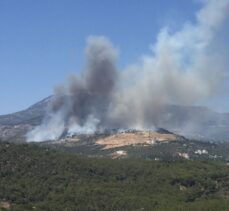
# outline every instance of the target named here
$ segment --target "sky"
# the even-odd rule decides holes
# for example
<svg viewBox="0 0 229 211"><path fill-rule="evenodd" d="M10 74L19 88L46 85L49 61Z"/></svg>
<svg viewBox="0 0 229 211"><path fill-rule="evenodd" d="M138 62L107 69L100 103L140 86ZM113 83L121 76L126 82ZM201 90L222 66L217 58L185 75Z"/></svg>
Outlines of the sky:
<svg viewBox="0 0 229 211"><path fill-rule="evenodd" d="M55 86L65 81L68 75L72 73L79 74L84 66L85 43L88 36L93 35L102 35L108 37L119 50L118 67L123 68L127 65L136 61L143 55L150 51L150 45L155 42L158 33L162 27L169 25L171 30L177 31L185 21L195 22L195 12L201 8L200 0L129 0L22 0L0 0L0 114L6 114L22 110L52 94ZM218 95L204 103L211 108L221 112L229 112L229 80L225 80L223 83ZM229 29L224 29L219 39L226 40L229 35ZM229 50L225 50L226 55Z"/></svg>

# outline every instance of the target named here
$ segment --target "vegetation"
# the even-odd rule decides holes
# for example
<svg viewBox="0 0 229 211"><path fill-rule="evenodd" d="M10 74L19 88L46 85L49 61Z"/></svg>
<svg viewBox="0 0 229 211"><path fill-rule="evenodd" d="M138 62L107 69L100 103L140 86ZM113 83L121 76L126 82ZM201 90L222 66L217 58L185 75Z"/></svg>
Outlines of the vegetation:
<svg viewBox="0 0 229 211"><path fill-rule="evenodd" d="M0 209L4 209L3 204L10 205L12 210L104 210L193 210L228 210L229 204L229 167L224 163L213 161L190 161L186 160L166 161L150 161L138 159L133 159L114 160L107 158L102 158L88 157L56 150L31 144L23 144L18 145L6 143L0 143Z"/></svg>
<svg viewBox="0 0 229 211"><path fill-rule="evenodd" d="M80 140L75 142L43 142L39 144L42 146L64 151L95 157L111 157L113 153L119 150L123 150L127 152L127 156L128 158L153 160L157 159L162 160L175 160L180 159L179 153L184 153L188 154L191 160L216 160L220 161L229 162L229 142L220 142L216 143L185 139L186 140L180 140L168 142L158 142L154 144L150 145L140 144L118 147L119 148L103 149L103 146L96 144L97 139L105 137L106 133L102 135L84 136L80 137ZM195 152L199 150L204 150L208 153L204 154L198 154Z"/></svg>

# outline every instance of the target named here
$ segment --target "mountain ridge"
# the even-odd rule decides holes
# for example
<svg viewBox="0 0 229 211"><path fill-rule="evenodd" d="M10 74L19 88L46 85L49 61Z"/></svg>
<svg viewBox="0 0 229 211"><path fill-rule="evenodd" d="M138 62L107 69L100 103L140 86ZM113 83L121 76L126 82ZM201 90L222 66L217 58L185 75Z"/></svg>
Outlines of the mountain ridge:
<svg viewBox="0 0 229 211"><path fill-rule="evenodd" d="M186 136L190 138L194 138L203 140L224 141L229 141L229 113L220 113L203 106L192 106L170 105L166 105L162 116L157 126L159 128L163 128L176 133L182 135ZM0 115L0 140L6 140L8 141L14 138L21 139L25 142L25 134L30 130L36 126L41 124L46 114L48 105L50 103L52 96L50 96L34 104L28 108L24 110L10 114Z"/></svg>

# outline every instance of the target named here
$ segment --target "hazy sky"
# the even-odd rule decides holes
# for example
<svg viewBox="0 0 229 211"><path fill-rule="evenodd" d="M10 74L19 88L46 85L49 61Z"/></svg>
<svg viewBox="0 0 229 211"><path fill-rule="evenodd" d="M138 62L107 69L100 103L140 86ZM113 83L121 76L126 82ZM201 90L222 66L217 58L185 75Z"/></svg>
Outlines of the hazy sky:
<svg viewBox="0 0 229 211"><path fill-rule="evenodd" d="M118 61L119 68L124 68L127 64L133 63L142 55L149 52L150 44L154 44L157 34L162 26L169 25L171 30L176 31L186 21L194 22L195 13L201 6L200 1L196 0L95 0L4 0L0 0L0 114L4 114L21 110L42 99L52 94L54 86L63 82L70 73L79 73L83 67L85 42L86 38L91 35L102 35L106 36L119 48L120 54ZM219 95L206 104L215 109L221 111L229 111L229 83L227 79L223 85ZM219 39L226 40L229 35L229 27L222 30ZM229 43L228 46L222 45L225 49L225 54L228 55Z"/></svg>

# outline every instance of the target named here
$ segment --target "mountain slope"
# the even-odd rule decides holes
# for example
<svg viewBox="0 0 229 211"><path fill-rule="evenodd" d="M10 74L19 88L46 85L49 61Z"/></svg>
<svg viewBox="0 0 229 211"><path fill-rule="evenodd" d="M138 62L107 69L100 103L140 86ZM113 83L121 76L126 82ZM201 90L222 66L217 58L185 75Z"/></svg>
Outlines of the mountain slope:
<svg viewBox="0 0 229 211"><path fill-rule="evenodd" d="M45 114L46 109L51 98L52 97L48 97L31 106L27 109L15 113L4 115L0 115L0 125L13 125L24 124L39 125L41 122Z"/></svg>
<svg viewBox="0 0 229 211"><path fill-rule="evenodd" d="M229 141L229 114L223 113L219 113L211 110L205 107L195 106L188 106L168 105L164 107L164 111L158 123L157 127L165 128L176 133L192 138L204 140L223 141ZM43 118L44 118L47 107L51 99L51 96L22 111L11 114L5 115L0 115L0 140L22 139L24 140L24 136L26 132L35 126L41 124Z"/></svg>
<svg viewBox="0 0 229 211"><path fill-rule="evenodd" d="M203 140L222 141L229 141L229 113L219 113L205 107L199 106L187 106L171 105L167 105L165 109L165 115L163 115L167 118L163 121L162 126L163 127L183 135L190 138L194 138Z"/></svg>
<svg viewBox="0 0 229 211"><path fill-rule="evenodd" d="M45 114L48 104L50 101L51 97L48 97L26 109L22 111L10 114L4 115L0 115L0 140L5 141L22 142L26 141L25 134L35 126L41 124L43 118L44 118Z"/></svg>

